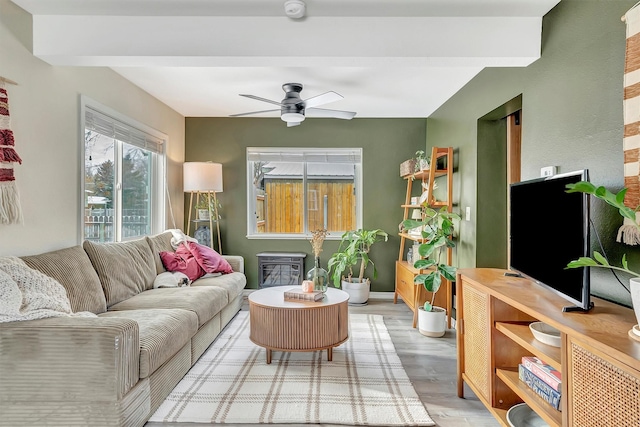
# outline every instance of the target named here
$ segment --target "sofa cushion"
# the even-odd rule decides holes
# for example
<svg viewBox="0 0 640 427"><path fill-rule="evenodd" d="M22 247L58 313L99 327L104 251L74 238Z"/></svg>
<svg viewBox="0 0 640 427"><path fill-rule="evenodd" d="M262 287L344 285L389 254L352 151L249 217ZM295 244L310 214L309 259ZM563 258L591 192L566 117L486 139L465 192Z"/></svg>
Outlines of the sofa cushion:
<svg viewBox="0 0 640 427"><path fill-rule="evenodd" d="M218 287L224 289L227 293L229 302L236 298L243 290L246 285L246 277L243 273L235 272L215 277L209 277L205 276L193 282L191 287L198 287L205 286Z"/></svg>
<svg viewBox="0 0 640 427"><path fill-rule="evenodd" d="M160 252L160 258L167 271L172 272L177 272L185 274L191 281L193 281L203 276L205 272L199 264L194 256L181 244L178 248L176 252L170 252L166 251Z"/></svg>
<svg viewBox="0 0 640 427"><path fill-rule="evenodd" d="M33 256L26 256L21 258L29 267L55 279L65 288L73 312L81 312L86 311L98 314L106 311L106 299L98 276L89 258L81 246L76 246Z"/></svg>
<svg viewBox="0 0 640 427"><path fill-rule="evenodd" d="M96 243L89 241L85 241L83 246L97 273L105 294L107 307L132 297L147 289L152 289L154 280L157 274L153 254L145 238L133 241L114 243Z"/></svg>
<svg viewBox="0 0 640 427"><path fill-rule="evenodd" d="M158 274L162 273L166 271L159 254L164 251L172 252L174 250L171 244L171 240L173 235L170 231L153 236L148 236L145 238L150 247L154 257L154 261L156 266L156 273Z"/></svg>
<svg viewBox="0 0 640 427"><path fill-rule="evenodd" d="M186 242L185 246L195 258L199 264L206 273L223 273L227 274L233 272L231 265L219 254L211 248L195 242Z"/></svg>
<svg viewBox="0 0 640 427"><path fill-rule="evenodd" d="M198 317L198 328L215 316L223 307L227 305L227 292L223 289L219 287L183 287L181 288L164 288L148 290L119 303L109 307L111 311L146 309L159 308L167 309L180 308L194 312Z"/></svg>
<svg viewBox="0 0 640 427"><path fill-rule="evenodd" d="M178 309L147 309L140 310L113 311L101 314L100 317L110 317L130 319L136 321L139 326L140 354L140 378L148 377L180 350L184 346L188 343L198 330L198 320L196 314L190 311Z"/></svg>

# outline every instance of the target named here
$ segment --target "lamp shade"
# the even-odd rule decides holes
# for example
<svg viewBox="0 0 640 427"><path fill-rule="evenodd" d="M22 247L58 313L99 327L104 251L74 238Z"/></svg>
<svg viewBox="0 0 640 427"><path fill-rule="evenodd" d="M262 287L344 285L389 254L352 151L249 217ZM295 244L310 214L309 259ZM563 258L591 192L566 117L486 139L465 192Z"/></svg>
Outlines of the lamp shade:
<svg viewBox="0 0 640 427"><path fill-rule="evenodd" d="M421 220L422 218L422 214L420 209L413 209L412 212L411 218L415 220Z"/></svg>
<svg viewBox="0 0 640 427"><path fill-rule="evenodd" d="M213 191L218 192L223 192L223 187L222 164L210 162L186 162L183 166L183 174L184 192L209 192Z"/></svg>

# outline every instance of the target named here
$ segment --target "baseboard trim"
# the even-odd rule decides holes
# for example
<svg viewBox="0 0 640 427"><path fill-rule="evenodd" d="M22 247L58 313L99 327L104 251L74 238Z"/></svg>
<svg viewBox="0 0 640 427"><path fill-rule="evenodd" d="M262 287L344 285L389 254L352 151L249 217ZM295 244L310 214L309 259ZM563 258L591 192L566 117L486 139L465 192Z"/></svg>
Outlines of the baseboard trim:
<svg viewBox="0 0 640 427"><path fill-rule="evenodd" d="M386 300L393 300L394 296L394 292L370 292L370 296L369 299ZM400 296L397 297L400 298Z"/></svg>

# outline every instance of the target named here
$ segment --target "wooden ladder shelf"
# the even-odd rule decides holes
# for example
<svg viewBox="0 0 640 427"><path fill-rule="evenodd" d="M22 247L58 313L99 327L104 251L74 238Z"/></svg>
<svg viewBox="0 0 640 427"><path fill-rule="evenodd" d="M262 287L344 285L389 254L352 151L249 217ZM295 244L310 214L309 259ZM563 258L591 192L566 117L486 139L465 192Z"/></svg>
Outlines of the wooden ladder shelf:
<svg viewBox="0 0 640 427"><path fill-rule="evenodd" d="M434 209L447 208L448 212L452 212L453 182L453 147L433 147L431 151L430 168L403 176L407 181L405 204L401 205L404 211L403 221L410 218L411 209L421 209L420 205L411 203L414 179L427 184L427 205ZM405 244L407 240L423 243L424 239L420 236L411 235L406 230L399 233L400 239L400 246L398 259L396 263L396 274L394 298L394 303L397 303L397 298L399 294L405 303L411 308L414 314L413 319L413 328L417 326L418 308L432 295L421 285L417 285L412 281L421 271L414 268L412 264L404 260ZM435 304L447 309L447 328L451 328L452 294L452 283L444 279L441 291L436 296ZM435 200L433 185L435 180L440 177L446 177L446 200ZM452 265L452 249L447 247L447 264ZM444 164L444 168L438 168L439 159Z"/></svg>

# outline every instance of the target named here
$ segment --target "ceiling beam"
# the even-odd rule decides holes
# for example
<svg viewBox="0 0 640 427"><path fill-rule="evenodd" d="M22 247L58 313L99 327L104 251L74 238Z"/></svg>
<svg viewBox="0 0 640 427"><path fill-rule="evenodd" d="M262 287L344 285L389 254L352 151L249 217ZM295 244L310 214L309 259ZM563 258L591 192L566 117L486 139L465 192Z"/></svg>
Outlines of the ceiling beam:
<svg viewBox="0 0 640 427"><path fill-rule="evenodd" d="M33 15L107 15L142 16L284 16L283 0L95 0L11 0ZM308 16L318 17L337 16L366 17L419 17L472 16L487 17L491 16L508 17L521 16L542 17L561 0L323 0L307 2Z"/></svg>
<svg viewBox="0 0 640 427"><path fill-rule="evenodd" d="M279 67L330 66L526 66L540 57L542 17L417 17L413 18L387 17L321 17L295 21L282 17L249 17L119 16L35 15L33 19L33 54L54 65L99 66L275 66Z"/></svg>

